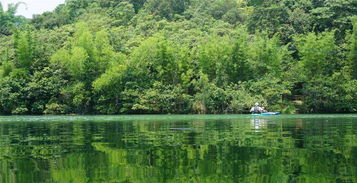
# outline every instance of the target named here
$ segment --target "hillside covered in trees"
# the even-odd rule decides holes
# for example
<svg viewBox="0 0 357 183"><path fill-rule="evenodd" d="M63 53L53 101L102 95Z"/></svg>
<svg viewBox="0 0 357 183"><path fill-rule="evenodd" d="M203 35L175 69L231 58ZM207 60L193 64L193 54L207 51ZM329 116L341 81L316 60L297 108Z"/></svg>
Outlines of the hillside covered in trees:
<svg viewBox="0 0 357 183"><path fill-rule="evenodd" d="M65 4L59 6L52 12L47 12L29 19L14 15L18 5L12 5L6 11L0 5L0 114L131 114L154 113L245 113L258 100L271 111L281 111L285 113L337 113L357 112L357 17L357 0L156 0L67 0Z"/></svg>

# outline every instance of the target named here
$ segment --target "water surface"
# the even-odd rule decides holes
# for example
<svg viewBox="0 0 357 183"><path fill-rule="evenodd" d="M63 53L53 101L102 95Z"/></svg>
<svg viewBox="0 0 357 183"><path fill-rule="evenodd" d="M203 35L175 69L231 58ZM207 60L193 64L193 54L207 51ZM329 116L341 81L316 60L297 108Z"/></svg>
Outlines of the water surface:
<svg viewBox="0 0 357 183"><path fill-rule="evenodd" d="M224 183L235 182L314 182L322 183L329 182L357 182L357 115L289 115L258 117L247 115L174 115L118 116L10 116L0 117L0 182L9 183L45 183L49 182L60 183L104 182L121 183L159 183L164 182L201 183L220 182Z"/></svg>

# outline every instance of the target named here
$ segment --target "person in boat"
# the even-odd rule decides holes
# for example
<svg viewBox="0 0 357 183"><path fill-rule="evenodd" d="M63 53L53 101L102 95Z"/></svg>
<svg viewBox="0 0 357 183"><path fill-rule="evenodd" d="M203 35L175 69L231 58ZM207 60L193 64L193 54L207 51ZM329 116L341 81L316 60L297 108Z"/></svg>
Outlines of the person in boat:
<svg viewBox="0 0 357 183"><path fill-rule="evenodd" d="M257 103L256 101L255 106L252 107L250 111L251 112L254 114L259 114L267 111L263 108L265 107L260 107L258 101Z"/></svg>

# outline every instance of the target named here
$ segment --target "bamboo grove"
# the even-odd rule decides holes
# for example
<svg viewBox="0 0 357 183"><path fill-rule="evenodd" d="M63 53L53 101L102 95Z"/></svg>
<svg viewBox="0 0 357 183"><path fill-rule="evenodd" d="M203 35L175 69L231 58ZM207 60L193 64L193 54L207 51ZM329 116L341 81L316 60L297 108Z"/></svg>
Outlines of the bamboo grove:
<svg viewBox="0 0 357 183"><path fill-rule="evenodd" d="M354 16L357 12L357 0L258 0L115 0L67 0L64 5L60 5L52 12L47 12L29 19L16 15L16 10L21 4L12 5L6 10L0 5L0 114L114 114L175 113L179 114L196 113L246 113L253 104L258 101L272 111L281 111L285 113L345 113L357 111L357 20Z"/></svg>

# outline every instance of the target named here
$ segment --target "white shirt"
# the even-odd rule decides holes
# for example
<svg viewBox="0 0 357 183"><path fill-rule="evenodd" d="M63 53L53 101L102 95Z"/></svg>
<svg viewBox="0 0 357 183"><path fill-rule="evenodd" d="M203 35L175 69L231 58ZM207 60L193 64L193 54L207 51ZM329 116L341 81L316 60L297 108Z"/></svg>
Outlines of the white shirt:
<svg viewBox="0 0 357 183"><path fill-rule="evenodd" d="M258 111L261 112L264 110L262 107L258 106L255 106L251 108L250 112L254 112L254 108L257 107L258 107Z"/></svg>

